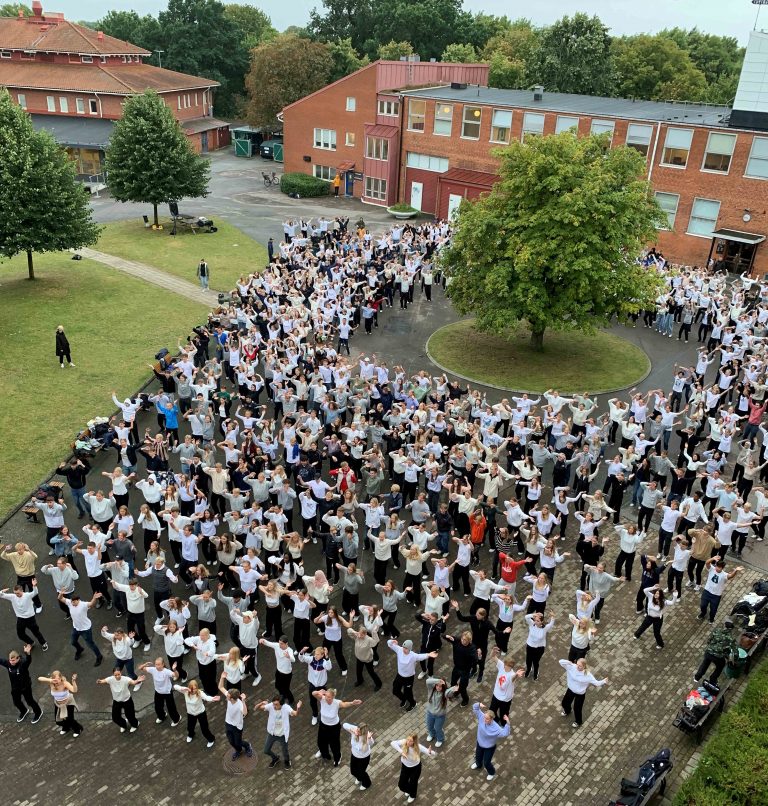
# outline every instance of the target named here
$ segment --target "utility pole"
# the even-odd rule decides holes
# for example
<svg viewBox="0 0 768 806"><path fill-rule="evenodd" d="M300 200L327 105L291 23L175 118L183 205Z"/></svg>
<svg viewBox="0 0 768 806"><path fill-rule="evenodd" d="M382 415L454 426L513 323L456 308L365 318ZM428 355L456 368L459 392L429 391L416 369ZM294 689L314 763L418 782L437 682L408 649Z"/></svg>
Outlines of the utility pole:
<svg viewBox="0 0 768 806"><path fill-rule="evenodd" d="M162 63L161 54L165 52L164 50L157 49L153 51L158 55L158 57L159 67L162 68Z"/></svg>

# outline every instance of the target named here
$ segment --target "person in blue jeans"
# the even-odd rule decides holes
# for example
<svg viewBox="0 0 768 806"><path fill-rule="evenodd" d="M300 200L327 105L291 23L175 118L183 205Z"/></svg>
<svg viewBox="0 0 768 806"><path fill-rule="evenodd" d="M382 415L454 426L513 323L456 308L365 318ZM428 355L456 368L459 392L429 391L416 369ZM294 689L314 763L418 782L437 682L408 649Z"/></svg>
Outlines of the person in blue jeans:
<svg viewBox="0 0 768 806"><path fill-rule="evenodd" d="M475 759L470 768L476 770L484 768L487 772L486 781L492 781L495 777L496 771L492 761L498 740L508 737L510 733L510 723L508 714L504 716L504 727L500 726L494 719L493 711L488 710L484 704L479 702L473 704L473 711L478 721Z"/></svg>
<svg viewBox="0 0 768 806"><path fill-rule="evenodd" d="M700 612L697 617L700 621L704 619L709 608L709 623L713 624L727 583L739 573L744 570L740 565L729 572L725 572L725 562L721 557L716 555L705 562L705 568L709 574L701 596Z"/></svg>
<svg viewBox="0 0 768 806"><path fill-rule="evenodd" d="M444 728L449 702L454 700L458 692L456 687L450 689L447 682L444 678L428 677L426 681L427 689L426 718L427 740L430 744L434 739L436 747L441 747L445 741Z"/></svg>

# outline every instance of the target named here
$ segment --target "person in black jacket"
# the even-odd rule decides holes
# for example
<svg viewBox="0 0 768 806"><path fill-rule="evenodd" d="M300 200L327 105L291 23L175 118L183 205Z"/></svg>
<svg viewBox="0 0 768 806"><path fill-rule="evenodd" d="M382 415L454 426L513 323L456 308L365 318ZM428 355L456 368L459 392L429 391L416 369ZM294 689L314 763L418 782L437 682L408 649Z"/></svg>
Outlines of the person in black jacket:
<svg viewBox="0 0 768 806"><path fill-rule="evenodd" d="M12 701L19 711L18 723L22 722L28 714L31 707L33 714L32 724L38 723L43 714L42 708L34 698L32 691L32 684L29 669L30 669L33 646L26 643L23 648L23 657L15 650L10 651L8 659L0 658L0 666L5 667L8 671L10 681ZM25 699L27 704L23 704Z"/></svg>
<svg viewBox="0 0 768 806"><path fill-rule="evenodd" d="M56 471L57 474L65 476L70 487L70 490L78 511L78 519L82 519L85 515L89 513L88 505L84 500L84 496L87 492L86 485L86 477L91 468L85 460L72 457L69 463L64 463L60 464Z"/></svg>
<svg viewBox="0 0 768 806"><path fill-rule="evenodd" d="M660 566L652 556L641 555L641 576L640 585L636 599L636 612L639 614L645 611L647 604L647 598L644 592L646 588L659 584L665 564L663 559Z"/></svg>
<svg viewBox="0 0 768 806"><path fill-rule="evenodd" d="M579 586L581 590L587 590L588 573L585 567L587 565L596 566L600 558L604 553L605 549L596 533L588 538L582 534L577 541L576 552L582 560L582 566L581 577Z"/></svg>
<svg viewBox="0 0 768 806"><path fill-rule="evenodd" d="M75 365L72 361L71 356L71 351L67 336L65 334L63 326L59 325L57 328L55 336L56 355L59 359L61 368L64 369L65 358L71 367L75 367Z"/></svg>
<svg viewBox="0 0 768 806"><path fill-rule="evenodd" d="M620 513L623 503L624 495L629 486L633 476L626 478L623 472L618 472L613 478L608 499L608 506L614 510L613 515L613 523L617 525L620 521Z"/></svg>
<svg viewBox="0 0 768 806"><path fill-rule="evenodd" d="M512 630L511 626L501 630L497 630L490 621L485 608L479 608L474 615L465 616L460 612L457 601L453 600L450 606L455 610L458 620L470 624L472 640L477 649L478 667L477 683L481 683L483 679L484 668L488 650L488 643L490 632L497 638L504 633L510 634Z"/></svg>
<svg viewBox="0 0 768 806"><path fill-rule="evenodd" d="M439 651L442 645L442 635L445 630L445 622L448 616L439 617L434 613L417 613L414 618L421 626L421 642L420 653L430 653L434 651ZM434 658L429 657L420 662L421 671L418 676L421 680L427 675L434 677Z"/></svg>
<svg viewBox="0 0 768 806"><path fill-rule="evenodd" d="M461 706L466 707L469 703L467 689L470 678L480 656L481 652L472 642L472 633L468 630L463 632L458 640L454 635L443 635L443 640L450 642L453 646L453 661L454 665L451 675L451 687L458 685L458 691L461 697Z"/></svg>

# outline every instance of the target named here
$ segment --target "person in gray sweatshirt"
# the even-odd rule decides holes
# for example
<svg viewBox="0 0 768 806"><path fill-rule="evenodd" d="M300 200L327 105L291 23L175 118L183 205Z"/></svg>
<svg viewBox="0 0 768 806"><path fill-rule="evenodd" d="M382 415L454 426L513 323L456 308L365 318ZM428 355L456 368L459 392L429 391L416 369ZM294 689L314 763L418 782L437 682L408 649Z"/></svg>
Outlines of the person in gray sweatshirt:
<svg viewBox="0 0 768 806"><path fill-rule="evenodd" d="M45 574L51 577L54 586L57 593L62 592L68 597L75 591L75 583L79 579L79 575L64 557L58 557L55 565L47 564L40 568L41 573ZM69 609L59 599L59 606L68 621L70 618Z"/></svg>

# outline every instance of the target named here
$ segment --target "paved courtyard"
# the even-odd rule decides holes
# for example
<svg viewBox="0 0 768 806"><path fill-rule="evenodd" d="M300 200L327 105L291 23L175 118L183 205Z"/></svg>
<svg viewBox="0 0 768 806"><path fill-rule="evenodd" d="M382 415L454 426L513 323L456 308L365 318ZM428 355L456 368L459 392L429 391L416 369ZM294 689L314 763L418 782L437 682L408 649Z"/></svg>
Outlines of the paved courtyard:
<svg viewBox="0 0 768 806"><path fill-rule="evenodd" d="M54 668L79 674L79 700L85 732L78 738L60 736L54 724L47 686L35 688L46 713L39 725L16 725L5 672L0 669L0 741L10 804L107 804L127 799L138 804L221 802L256 796L273 804L395 803L402 799L397 787L399 760L388 743L418 729L424 738L424 684L416 681L417 709L405 714L389 691L395 670L394 655L381 644L379 672L385 687L375 695L368 679L362 688L354 688L354 672L343 678L335 667L329 677L343 700L362 699L364 704L341 713L350 722L366 721L378 738L369 770L374 783L370 792L358 792L348 771L349 745L342 735L343 763L338 770L314 758L316 730L311 727L308 706L293 723L290 742L293 768L269 770L262 749L267 719L261 712L248 714L245 735L254 745L255 759L230 765L221 704L208 705L209 720L218 740L210 752L200 738L186 745L184 726L154 725L151 681L134 697L142 723L136 735L121 735L109 719L109 690L94 684L95 678L109 673L111 657L101 641L106 660L100 670L93 669L90 652L75 664L68 642L68 626L56 605L49 577L39 580L45 608L38 621L51 646L49 653L34 652L32 675L48 674ZM597 677L609 676L609 686L588 693L584 727L575 731L559 712L566 679L556 660L567 656L571 636L567 616L574 611L580 564L573 550L577 535L571 526L564 548L574 553L559 568L547 611L557 617L538 681L521 680L511 709L512 735L497 750L498 777L491 783L469 769L474 749L475 726L470 709L451 707L446 727L447 739L436 759L425 761L418 802L561 806L608 803L623 776L632 775L644 758L666 745L672 748L676 766L671 778L672 787L697 748L691 739L672 727L672 719L687 693L710 628L695 618L698 597L686 589L681 604L667 611L664 626L665 650L656 652L649 632L638 642L631 636L638 623L633 604L640 576L614 590L607 602L589 662ZM359 332L352 341L352 353L365 349L413 371L429 366L424 347L428 334L456 317L439 291L432 306L421 298L411 310L385 310L380 328L369 338ZM655 366L642 388L669 387L672 363L692 357L696 347L660 338L647 329L615 329L644 348ZM271 203L224 200L220 205L243 208L242 217L230 219L263 241L270 235L279 237L288 199ZM768 548L752 542L745 553L746 571L728 588L719 619L768 567ZM4 543L25 540L45 559L44 525L29 524L19 513L0 532ZM261 650L258 663L264 680L256 690L245 684L250 704L272 695L273 653ZM17 646L10 607L0 602L0 653ZM519 664L524 660L525 624L518 615L510 644L510 654ZM419 639L411 605L402 603L398 618L403 638ZM471 683L470 698L489 703L493 685L493 668L487 669L484 684ZM360 564L370 578L361 595L361 603L380 603L372 589L372 557L364 551ZM108 390L94 390L94 415L112 413ZM296 664L292 690L307 703L305 666ZM92 611L95 635L106 622L112 629L118 621L113 611ZM451 654L445 647L436 664L439 675L450 676ZM323 567L318 547L308 545L306 569ZM227 614L222 607L217 617L224 648L229 646ZM93 474L114 466L115 454L98 455ZM138 649L139 662L160 656L163 646L157 637L146 656ZM71 506L66 521L73 530L82 526ZM618 549L614 539L605 553L610 567ZM0 583L11 584L8 564L2 563ZM212 211L219 200L209 198L196 209ZM111 209L107 200L97 209L105 220ZM644 546L655 553L655 528ZM154 416L141 415L140 428L154 423ZM482 564L490 572L490 554L483 549ZM450 620L449 632L459 632L456 619ZM140 495L131 495L134 517ZM310 212L298 204L293 216ZM527 593L527 583L519 582L518 593ZM624 516L630 520L636 511L627 508ZM351 645L346 646L347 661L352 661ZM489 391L494 403L503 394ZM392 574L399 584L403 569ZM283 621L290 636L291 620ZM190 654L186 666L196 666ZM331 602L341 603L338 591Z"/></svg>

